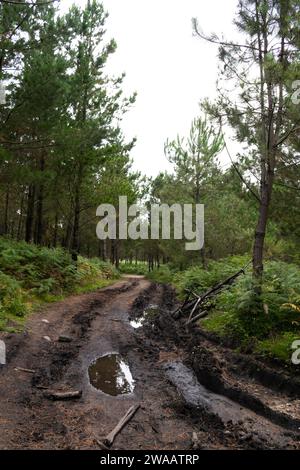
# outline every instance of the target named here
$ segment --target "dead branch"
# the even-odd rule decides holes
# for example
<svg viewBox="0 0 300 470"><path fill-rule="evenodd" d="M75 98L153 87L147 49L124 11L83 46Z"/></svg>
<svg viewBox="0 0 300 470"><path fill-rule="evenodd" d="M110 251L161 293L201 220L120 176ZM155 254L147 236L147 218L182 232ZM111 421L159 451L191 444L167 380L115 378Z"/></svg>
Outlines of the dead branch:
<svg viewBox="0 0 300 470"><path fill-rule="evenodd" d="M103 450L109 450L109 447L108 447L100 440L94 435L93 436L95 441L99 447Z"/></svg>
<svg viewBox="0 0 300 470"><path fill-rule="evenodd" d="M33 374L35 373L35 370L23 368L21 367L17 367L16 366L15 371L19 371Z"/></svg>
<svg viewBox="0 0 300 470"><path fill-rule="evenodd" d="M105 437L103 441L100 441L106 446L111 447L116 437L124 427L132 418L140 407L139 403L138 405L132 406L120 420L116 427Z"/></svg>
<svg viewBox="0 0 300 470"><path fill-rule="evenodd" d="M173 314L174 319L178 318L183 314L188 314L188 319L186 325L193 323L199 319L204 317L208 315L209 303L210 300L218 295L224 290L230 287L236 280L240 275L245 273L245 270L251 262L250 260L245 267L240 270L223 281L217 284L205 292L204 294L200 295L190 290L187 290L187 294L183 304L174 311ZM193 296L193 300L189 300L191 296Z"/></svg>
<svg viewBox="0 0 300 470"><path fill-rule="evenodd" d="M186 323L186 325L188 325L195 322L196 321L202 318L203 318L208 315L208 313L205 309L205 311L202 311L198 314L192 318L189 319Z"/></svg>

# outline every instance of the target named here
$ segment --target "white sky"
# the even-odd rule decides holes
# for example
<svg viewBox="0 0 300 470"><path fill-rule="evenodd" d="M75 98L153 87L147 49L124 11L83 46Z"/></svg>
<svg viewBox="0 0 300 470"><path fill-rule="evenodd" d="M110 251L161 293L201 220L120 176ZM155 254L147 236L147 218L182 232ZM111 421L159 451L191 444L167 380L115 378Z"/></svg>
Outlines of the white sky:
<svg viewBox="0 0 300 470"><path fill-rule="evenodd" d="M164 155L164 143L167 138L175 138L177 134L187 135L192 119L199 114L199 101L206 97L212 98L216 96L215 87L218 69L217 47L193 36L191 21L192 17L197 17L204 32L224 33L225 37L230 38L237 36L232 23L237 7L237 0L103 0L103 4L110 15L107 22L107 38L113 37L117 41L118 47L117 51L110 59L107 72L117 75L125 71L126 75L124 89L127 94L137 91L138 95L136 103L129 113L125 115L122 127L127 138L137 137L137 144L132 153L134 168L149 176L154 176L160 171L171 168ZM61 0L63 11L73 3L84 5L86 0ZM229 146L233 149L237 146L233 143Z"/></svg>

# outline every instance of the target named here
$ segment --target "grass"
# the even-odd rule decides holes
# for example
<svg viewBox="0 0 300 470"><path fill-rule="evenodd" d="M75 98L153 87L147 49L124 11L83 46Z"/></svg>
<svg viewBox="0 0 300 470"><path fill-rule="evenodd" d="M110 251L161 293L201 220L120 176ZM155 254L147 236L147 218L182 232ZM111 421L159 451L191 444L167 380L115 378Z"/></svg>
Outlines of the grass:
<svg viewBox="0 0 300 470"><path fill-rule="evenodd" d="M296 334L292 332L284 332L284 333L259 341L255 348L255 352L262 356L274 358L280 361L285 362L291 362L291 357L293 352L292 345L294 341L300 339L300 334Z"/></svg>

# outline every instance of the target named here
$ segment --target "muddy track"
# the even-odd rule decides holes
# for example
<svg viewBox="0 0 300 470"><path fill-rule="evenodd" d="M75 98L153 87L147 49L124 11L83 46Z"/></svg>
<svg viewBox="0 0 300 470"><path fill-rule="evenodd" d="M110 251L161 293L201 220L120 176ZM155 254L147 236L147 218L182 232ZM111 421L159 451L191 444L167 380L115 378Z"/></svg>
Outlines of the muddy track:
<svg viewBox="0 0 300 470"><path fill-rule="evenodd" d="M185 327L184 319L174 322L171 315L165 312L155 319L155 327L147 332L154 337L164 339L168 338L169 345L173 344L173 350L182 349L183 362L189 369L192 375L185 377L186 381L195 379L200 386L199 390L194 392L204 396L211 393L211 397L218 401L224 401L222 408L228 407L232 409L233 421L243 421L243 424L254 419L264 428L271 431L272 438L268 438L270 447L273 448L290 446L298 448L300 440L300 393L299 378L288 374L281 368L271 367L263 362L236 352L220 343L217 338L194 326ZM175 362L171 368L171 374L172 382L180 386L181 365ZM225 422L230 418L217 407L216 414ZM176 300L171 289L165 288L165 299L173 296L174 303ZM265 440L264 431L255 430L254 434ZM235 405L240 405L240 419L237 420ZM253 433L253 427L247 424L249 438ZM281 436L293 438L290 442L281 441ZM182 393L187 395L186 388ZM175 380L178 375L180 380ZM204 385L205 389L201 390Z"/></svg>
<svg viewBox="0 0 300 470"><path fill-rule="evenodd" d="M234 369L240 362L231 363L223 353L222 348L200 334L196 336L183 328L182 324L173 321L168 313L172 308L175 300L173 292L167 287L150 284L147 280L138 277L124 279L113 286L94 293L71 297L48 307L30 318L23 334L0 334L6 343L8 363L0 371L0 391L3 398L0 402L0 449L99 449L94 439L103 437L109 432L132 404L141 403L141 409L118 437L113 449L189 449L193 447L212 449L229 448L251 449L270 448L295 448L300 444L296 430L298 417L275 406L285 402L287 396L273 392L268 394L269 402L263 397L262 390L269 391L244 372L244 376ZM135 381L134 393L115 397L109 396L95 389L89 382L88 367L97 358L111 352L119 353L127 360ZM78 400L59 402L50 401L43 396L46 389L60 391L72 389L82 389L82 397ZM158 306L155 315L146 320L143 327L134 330L130 323L130 318L139 318L150 304ZM58 342L59 335L70 337L71 342ZM34 373L15 371L17 367L32 369ZM244 399L246 391L250 397L248 401ZM257 404L257 400L263 404L263 410ZM260 390L257 397L254 387Z"/></svg>

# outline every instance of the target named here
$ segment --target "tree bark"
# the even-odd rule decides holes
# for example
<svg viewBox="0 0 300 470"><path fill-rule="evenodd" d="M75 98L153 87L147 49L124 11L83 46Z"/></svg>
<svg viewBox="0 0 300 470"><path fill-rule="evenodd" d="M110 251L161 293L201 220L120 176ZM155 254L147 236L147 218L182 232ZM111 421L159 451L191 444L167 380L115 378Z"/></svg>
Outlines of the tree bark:
<svg viewBox="0 0 300 470"><path fill-rule="evenodd" d="M80 162L79 166L77 179L77 183L75 188L74 209L73 235L72 237L71 250L75 253L79 253L79 248L80 242L79 238L80 216L80 197L81 193L82 173L82 165Z"/></svg>

